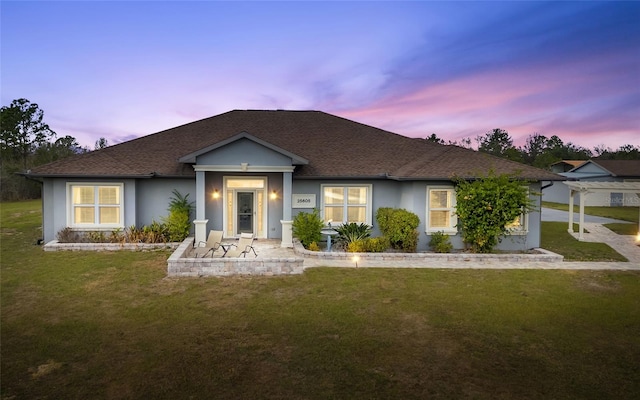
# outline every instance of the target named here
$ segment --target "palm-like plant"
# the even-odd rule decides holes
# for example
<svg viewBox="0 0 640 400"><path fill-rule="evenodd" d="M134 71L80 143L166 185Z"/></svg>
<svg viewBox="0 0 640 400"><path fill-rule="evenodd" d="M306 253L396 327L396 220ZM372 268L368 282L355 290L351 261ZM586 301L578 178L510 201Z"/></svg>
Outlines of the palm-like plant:
<svg viewBox="0 0 640 400"><path fill-rule="evenodd" d="M372 229L372 227L364 223L357 223L354 222L350 223L344 224L334 229L338 232L337 242L341 244L346 248L351 243L363 240L370 237Z"/></svg>

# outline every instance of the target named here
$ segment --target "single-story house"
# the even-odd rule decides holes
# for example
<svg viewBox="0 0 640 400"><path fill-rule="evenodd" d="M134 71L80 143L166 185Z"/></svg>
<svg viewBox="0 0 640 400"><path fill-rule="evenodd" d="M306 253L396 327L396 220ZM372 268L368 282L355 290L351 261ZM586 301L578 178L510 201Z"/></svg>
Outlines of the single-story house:
<svg viewBox="0 0 640 400"><path fill-rule="evenodd" d="M566 172L558 173L568 181L591 182L640 182L640 160L606 160L593 159L586 161L580 161L577 166ZM612 191L602 191L588 195L584 206L638 206L638 198L635 193L627 193ZM542 200L547 201L568 204L570 197L570 190L568 185L556 183L544 191Z"/></svg>
<svg viewBox="0 0 640 400"><path fill-rule="evenodd" d="M166 215L173 189L195 201L194 231L196 240L205 240L208 230L223 230L226 238L232 238L248 231L258 238L279 239L284 247L292 246L292 220L297 213L317 208L326 222L331 220L334 226L343 222L361 222L374 226L374 234L379 234L375 219L376 210L381 207L406 208L420 217L419 250L427 250L430 233L443 231L451 235L454 247L464 247L456 228L454 176L471 179L490 170L500 173L520 172L522 178L529 181L532 199L539 205L542 181L561 179L557 174L456 146L435 144L423 139L410 138L319 111L295 111L236 110L35 168L24 175L42 182L44 241L52 241L63 227L82 231L106 230L145 225ZM516 220L511 240L503 240L501 248L532 248L540 246L540 212L534 211Z"/></svg>

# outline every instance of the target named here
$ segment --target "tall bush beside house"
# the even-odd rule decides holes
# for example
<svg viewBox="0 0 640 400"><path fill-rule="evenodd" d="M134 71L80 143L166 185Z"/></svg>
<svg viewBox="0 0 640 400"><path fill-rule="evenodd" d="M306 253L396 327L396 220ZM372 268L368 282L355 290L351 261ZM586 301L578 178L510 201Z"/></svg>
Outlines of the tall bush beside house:
<svg viewBox="0 0 640 400"><path fill-rule="evenodd" d="M377 209L376 218L380 230L387 239L392 248L406 252L415 252L417 248L418 238L419 234L417 229L420 222L419 217L415 214L404 209L398 209L384 207Z"/></svg>
<svg viewBox="0 0 640 400"><path fill-rule="evenodd" d="M317 209L314 209L312 213L300 212L295 217L292 224L292 230L293 236L298 238L305 248L309 249L309 246L313 243L319 242L322 238L321 231L324 225Z"/></svg>
<svg viewBox="0 0 640 400"><path fill-rule="evenodd" d="M188 199L189 194L182 196L175 188L172 192L173 196L171 197L168 209L169 213L168 217L163 218L163 222L166 224L167 232L168 230L169 241L176 242L181 242L189 235L191 227L190 216L193 206L193 202L189 202Z"/></svg>
<svg viewBox="0 0 640 400"><path fill-rule="evenodd" d="M524 212L530 211L535 207L529 197L529 192L527 186L523 186L523 181L518 179L516 175L505 174L497 175L492 171L485 177L480 177L473 181L457 180L456 193L456 212L458 219L458 226L462 232L462 238L465 243L470 246L473 252L482 253L490 253L499 242L501 238L508 230L507 226L515 220Z"/></svg>

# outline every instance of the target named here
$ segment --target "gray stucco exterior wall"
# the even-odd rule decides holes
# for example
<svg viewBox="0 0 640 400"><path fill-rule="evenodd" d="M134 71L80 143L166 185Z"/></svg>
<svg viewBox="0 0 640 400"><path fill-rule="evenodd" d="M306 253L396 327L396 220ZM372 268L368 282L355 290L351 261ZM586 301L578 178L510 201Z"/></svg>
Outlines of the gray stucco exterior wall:
<svg viewBox="0 0 640 400"><path fill-rule="evenodd" d="M123 197L124 217L123 226L136 225L136 180L132 179L117 180L115 179L88 179L84 180L80 179L46 178L43 181L43 240L47 242L55 239L58 232L68 226L69 211L67 199L67 183L74 183L92 184L109 183L119 183L123 184Z"/></svg>
<svg viewBox="0 0 640 400"><path fill-rule="evenodd" d="M191 202L195 201L195 179L180 179L160 178L158 179L143 179L137 180L135 195L136 213L136 218L134 224L138 227L151 224L154 220L160 223L162 218L168 216L168 207L171 197L173 197L172 191L175 189L183 196L188 196L188 200Z"/></svg>

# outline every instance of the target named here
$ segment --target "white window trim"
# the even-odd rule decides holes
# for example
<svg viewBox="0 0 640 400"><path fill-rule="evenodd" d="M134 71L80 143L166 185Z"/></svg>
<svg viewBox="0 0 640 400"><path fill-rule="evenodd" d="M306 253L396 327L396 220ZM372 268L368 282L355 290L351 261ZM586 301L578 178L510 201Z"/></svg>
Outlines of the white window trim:
<svg viewBox="0 0 640 400"><path fill-rule="evenodd" d="M354 183L350 184L340 183L328 183L326 184L321 184L321 218L325 221L324 209L325 211L325 197L324 195L326 187L340 187L344 188L355 187L367 187L367 197L365 207L365 215L366 221L358 221L368 225L372 226L372 192L373 184L360 184ZM343 223L332 223L333 226L341 226ZM345 201L347 198L345 196Z"/></svg>
<svg viewBox="0 0 640 400"><path fill-rule="evenodd" d="M66 182L66 198L67 220L67 226L75 230L111 230L119 228L124 228L124 183L96 182ZM97 223L91 224L78 224L74 223L73 186L86 186L97 187L120 187L119 194L119 216L120 224L101 224Z"/></svg>
<svg viewBox="0 0 640 400"><path fill-rule="evenodd" d="M450 185L439 185L435 186L427 186L426 191L426 202L425 225L425 233L430 234L438 232L442 232L448 235L456 235L458 231L456 226L457 222L456 206L457 204L455 187ZM451 222L449 228L444 228L440 227L436 228L430 228L430 190L449 190L452 192L451 205Z"/></svg>

